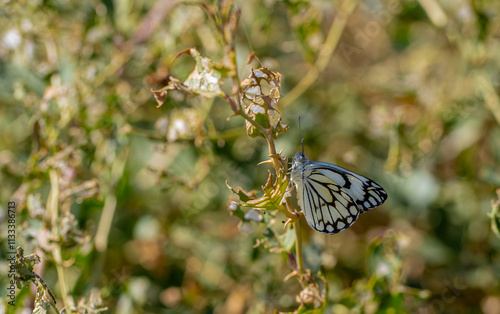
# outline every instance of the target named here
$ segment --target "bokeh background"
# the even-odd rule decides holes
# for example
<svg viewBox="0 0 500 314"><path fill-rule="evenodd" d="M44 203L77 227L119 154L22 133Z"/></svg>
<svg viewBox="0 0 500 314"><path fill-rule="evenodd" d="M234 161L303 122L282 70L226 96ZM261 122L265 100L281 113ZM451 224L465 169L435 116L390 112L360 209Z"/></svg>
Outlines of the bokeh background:
<svg viewBox="0 0 500 314"><path fill-rule="evenodd" d="M297 280L282 281L292 271L286 253L275 254L254 245L262 230L257 223L244 230L226 208L231 193L224 183L256 190L266 182L268 166L256 164L268 158L265 140L248 138L242 118L226 119L233 113L223 98L206 99L173 92L159 109L149 89L164 86L168 75L186 79L195 62L187 56L171 61L178 52L193 46L215 62L224 58L221 34L205 11L230 8L231 2L125 0L57 1L4 1L0 7L0 188L2 258L0 262L2 298L7 288L6 233L8 201L17 201L17 242L28 254L37 253L44 261L34 269L54 292L60 311L66 294L80 311L94 306L118 313L259 313L296 310L295 296L300 290ZM291 157L301 147L297 118L301 116L306 155L312 160L335 163L374 179L388 191L389 199L383 206L362 215L353 227L334 236L315 233L304 224L304 254L307 267L316 273L320 269L329 283L328 312L376 312L382 301L373 299L378 290L369 280L375 275L369 262L375 253L369 247L390 236L396 242L397 264L391 292L393 305L420 313L500 313L500 240L491 230L490 210L500 184L500 102L499 98L500 42L500 2L487 0L291 1L234 1L241 12L236 34L236 49L240 79L248 76L251 67L265 66L283 75L280 109L290 130L276 139L276 147ZM3 304L3 310L20 313L33 308L34 288L18 291L16 308ZM261 63L244 63L253 50ZM48 218L58 207L57 222L51 225ZM60 281L64 279L69 291L61 291ZM59 261L53 252L62 252ZM53 238L54 229L62 236ZM229 92L231 84L222 85Z"/></svg>

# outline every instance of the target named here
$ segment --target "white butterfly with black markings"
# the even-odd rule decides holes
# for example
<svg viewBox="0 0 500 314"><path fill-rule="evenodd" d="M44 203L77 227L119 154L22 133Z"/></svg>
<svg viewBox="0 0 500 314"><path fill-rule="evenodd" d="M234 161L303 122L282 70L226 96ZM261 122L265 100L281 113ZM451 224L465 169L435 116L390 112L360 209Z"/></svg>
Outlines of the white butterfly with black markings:
<svg viewBox="0 0 500 314"><path fill-rule="evenodd" d="M379 185L368 178L332 164L321 162L309 161L302 152L297 152L292 161L291 178L296 187L298 202L310 227L322 233L335 234L350 227L357 219L359 214L379 206L387 199L387 192Z"/></svg>

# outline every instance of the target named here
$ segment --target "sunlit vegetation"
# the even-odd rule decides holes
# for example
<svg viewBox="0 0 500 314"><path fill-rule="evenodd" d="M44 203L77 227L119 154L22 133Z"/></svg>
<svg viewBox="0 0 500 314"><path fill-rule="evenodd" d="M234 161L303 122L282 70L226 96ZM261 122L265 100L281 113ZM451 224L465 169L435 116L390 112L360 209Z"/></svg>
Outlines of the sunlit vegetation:
<svg viewBox="0 0 500 314"><path fill-rule="evenodd" d="M16 285L15 306L1 293L2 308L9 312L90 313L262 313L285 312L308 313L497 313L500 306L500 101L499 97L500 47L500 3L493 1L392 0L388 1L97 1L3 1L0 11L0 124L1 288L7 292L10 250L7 229L11 202L15 202L16 249ZM303 219L289 177L290 159L301 147L299 115L306 154L312 160L334 163L376 180L390 196L383 205L361 215L352 227L332 236L313 231Z"/></svg>

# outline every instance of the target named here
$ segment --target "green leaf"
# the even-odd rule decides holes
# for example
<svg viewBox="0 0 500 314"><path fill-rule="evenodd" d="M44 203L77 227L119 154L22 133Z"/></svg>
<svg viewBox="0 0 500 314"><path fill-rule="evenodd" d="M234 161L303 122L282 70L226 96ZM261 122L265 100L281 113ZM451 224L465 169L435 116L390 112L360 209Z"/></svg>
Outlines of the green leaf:
<svg viewBox="0 0 500 314"><path fill-rule="evenodd" d="M265 186L261 187L264 193L261 197L256 197L256 191L245 192L240 187L236 190L234 189L226 183L229 189L239 197L239 205L246 207L250 207L262 210L272 210L279 209L289 183L289 178L285 175L283 171L280 171L275 181L273 183L273 177L270 172Z"/></svg>
<svg viewBox="0 0 500 314"><path fill-rule="evenodd" d="M491 228L494 234L500 239L500 189L497 190L498 200L492 201L491 203L492 207L492 211L488 214L491 220Z"/></svg>
<svg viewBox="0 0 500 314"><path fill-rule="evenodd" d="M289 228L284 234L280 236L280 241L281 245L286 252L290 252L294 249L296 238L296 237L294 229Z"/></svg>
<svg viewBox="0 0 500 314"><path fill-rule="evenodd" d="M33 267L41 262L40 257L36 254L31 254L24 256L24 251L21 247L17 247L16 259L14 265L15 273L14 277L17 283L18 288L29 285L30 282L34 283L37 289L36 293L34 313L46 313L49 306L52 306L56 313L59 313L55 306L56 302L54 297L48 286L42 278L34 272Z"/></svg>

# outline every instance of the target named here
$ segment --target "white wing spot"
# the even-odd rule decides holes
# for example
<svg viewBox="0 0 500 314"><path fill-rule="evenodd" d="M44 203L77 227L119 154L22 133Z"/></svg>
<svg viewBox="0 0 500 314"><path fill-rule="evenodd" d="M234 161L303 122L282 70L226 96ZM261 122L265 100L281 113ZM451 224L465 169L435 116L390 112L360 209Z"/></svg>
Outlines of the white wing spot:
<svg viewBox="0 0 500 314"><path fill-rule="evenodd" d="M328 225L326 229L327 229L328 232L331 232L335 229L330 225Z"/></svg>
<svg viewBox="0 0 500 314"><path fill-rule="evenodd" d="M317 224L318 229L320 230L324 230L324 225L323 221L320 221L319 224Z"/></svg>
<svg viewBox="0 0 500 314"><path fill-rule="evenodd" d="M351 214L352 215L356 215L357 213L357 208L355 206L351 205L349 208L349 210Z"/></svg>

